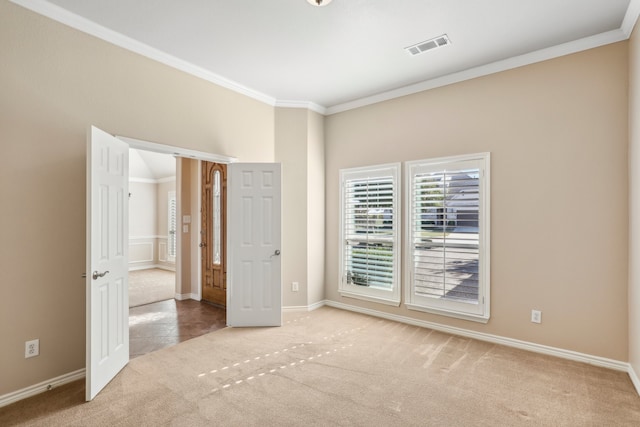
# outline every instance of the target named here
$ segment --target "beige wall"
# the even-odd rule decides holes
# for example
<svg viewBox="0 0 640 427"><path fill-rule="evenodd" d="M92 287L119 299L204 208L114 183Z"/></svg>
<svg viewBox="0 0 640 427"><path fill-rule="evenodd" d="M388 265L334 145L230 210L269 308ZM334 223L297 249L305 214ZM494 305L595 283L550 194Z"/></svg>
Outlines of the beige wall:
<svg viewBox="0 0 640 427"><path fill-rule="evenodd" d="M150 182L133 182L129 180L129 254L128 258L129 264L129 269L135 269L150 268L157 264L159 253L157 233L158 224L157 223L157 184Z"/></svg>
<svg viewBox="0 0 640 427"><path fill-rule="evenodd" d="M306 190L307 180L307 111L302 109L284 108L276 108L275 115L275 161L281 163L282 173L282 205L290 208L282 210L282 260L283 306L306 306L307 290L307 198ZM295 281L299 283L299 292L293 292L291 284Z"/></svg>
<svg viewBox="0 0 640 427"><path fill-rule="evenodd" d="M2 297L0 301L0 336L3 340L0 355L0 396L82 368L85 364L85 282L81 275L85 269L85 148L87 127L93 124L110 133L236 157L243 161L274 161L274 111L272 107L149 60L37 15L9 2L0 2L0 139L3 151L0 162L0 196L3 200L0 227L3 242L12 243L0 245ZM41 356L24 360L24 341L40 338Z"/></svg>
<svg viewBox="0 0 640 427"><path fill-rule="evenodd" d="M326 299L415 318L624 361L627 353L627 42L615 44L329 116L326 120ZM338 293L338 171L342 168L480 152L491 151L491 319L487 325L340 297ZM530 313L533 308L542 310L542 325L530 323Z"/></svg>
<svg viewBox="0 0 640 427"><path fill-rule="evenodd" d="M325 292L325 278L324 274L325 262L324 252L325 248L325 156L324 117L314 112L308 111L307 182L307 237L307 263L308 267L307 282L307 305L311 306L324 300Z"/></svg>
<svg viewBox="0 0 640 427"><path fill-rule="evenodd" d="M158 199L157 184L150 182L133 182L129 181L129 237L154 236L158 234L158 222L157 211Z"/></svg>
<svg viewBox="0 0 640 427"><path fill-rule="evenodd" d="M192 169L197 169L197 161L191 159L179 158L177 164L177 174L181 177L180 186L177 190L178 212L178 228L179 236L178 241L180 249L178 258L176 261L176 293L183 295L186 299L191 292L192 273L191 275L192 255L192 247L191 234L193 223L197 210L193 210L193 205L192 200L195 204L195 186L197 189L197 183L192 182ZM188 233L183 232L183 216L192 216L192 223L188 225ZM192 278L197 281L197 276Z"/></svg>
<svg viewBox="0 0 640 427"><path fill-rule="evenodd" d="M640 376L640 261L640 202L640 121L638 117L640 113L640 31L636 26L629 44L629 154L628 158L629 172L629 286L628 295L629 325L629 361L636 374Z"/></svg>
<svg viewBox="0 0 640 427"><path fill-rule="evenodd" d="M282 263L283 307L306 307L324 300L324 116L308 110L288 108L277 108L275 113L276 143L275 155L276 161L282 163L282 224ZM300 291L292 292L292 282L298 282Z"/></svg>

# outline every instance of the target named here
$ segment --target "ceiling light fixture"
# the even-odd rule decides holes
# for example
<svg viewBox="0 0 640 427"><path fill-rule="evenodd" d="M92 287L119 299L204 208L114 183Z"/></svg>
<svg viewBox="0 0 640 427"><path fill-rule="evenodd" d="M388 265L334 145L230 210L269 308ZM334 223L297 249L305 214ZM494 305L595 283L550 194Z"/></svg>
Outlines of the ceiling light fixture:
<svg viewBox="0 0 640 427"><path fill-rule="evenodd" d="M307 0L308 3L312 5L317 6L319 7L328 5L332 0Z"/></svg>

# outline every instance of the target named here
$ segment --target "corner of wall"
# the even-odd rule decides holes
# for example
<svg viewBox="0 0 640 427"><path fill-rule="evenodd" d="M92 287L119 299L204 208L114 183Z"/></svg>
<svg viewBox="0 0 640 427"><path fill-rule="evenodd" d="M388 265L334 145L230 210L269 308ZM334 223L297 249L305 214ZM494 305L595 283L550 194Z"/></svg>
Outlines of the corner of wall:
<svg viewBox="0 0 640 427"><path fill-rule="evenodd" d="M633 31L629 40L629 83L629 107L628 158L629 178L628 203L629 207L628 276L628 357L630 365L630 376L636 387L640 392L640 383L636 374L640 369L640 268L635 261L640 253L640 171L637 166L640 161L640 121L637 117L640 107L640 47L638 31Z"/></svg>

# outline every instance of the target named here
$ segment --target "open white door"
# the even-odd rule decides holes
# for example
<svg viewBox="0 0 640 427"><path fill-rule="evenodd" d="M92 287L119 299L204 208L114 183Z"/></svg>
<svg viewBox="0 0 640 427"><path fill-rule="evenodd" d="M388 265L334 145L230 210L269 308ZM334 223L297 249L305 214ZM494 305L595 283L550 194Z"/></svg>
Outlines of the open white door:
<svg viewBox="0 0 640 427"><path fill-rule="evenodd" d="M129 361L128 298L128 246L126 237L128 233L128 145L95 127L90 127L87 146L87 210L86 309L86 401L92 400L99 392Z"/></svg>
<svg viewBox="0 0 640 427"><path fill-rule="evenodd" d="M281 175L280 164L261 163L257 164L239 164L228 164L228 187L227 290L227 325L234 327L261 326L280 326L282 322L282 312L281 259L280 255L281 243Z"/></svg>

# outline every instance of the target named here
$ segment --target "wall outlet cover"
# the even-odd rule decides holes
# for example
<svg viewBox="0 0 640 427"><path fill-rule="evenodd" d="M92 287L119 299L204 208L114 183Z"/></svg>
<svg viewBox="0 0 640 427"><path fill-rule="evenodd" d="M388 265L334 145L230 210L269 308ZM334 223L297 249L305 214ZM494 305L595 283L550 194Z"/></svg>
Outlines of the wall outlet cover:
<svg viewBox="0 0 640 427"><path fill-rule="evenodd" d="M35 339L35 340L26 341L25 344L25 358L27 358L34 357L39 355L39 339Z"/></svg>
<svg viewBox="0 0 640 427"><path fill-rule="evenodd" d="M532 310L531 313L531 322L536 323L541 323L541 311L539 310Z"/></svg>

